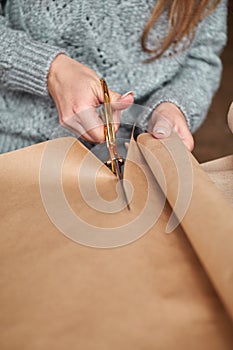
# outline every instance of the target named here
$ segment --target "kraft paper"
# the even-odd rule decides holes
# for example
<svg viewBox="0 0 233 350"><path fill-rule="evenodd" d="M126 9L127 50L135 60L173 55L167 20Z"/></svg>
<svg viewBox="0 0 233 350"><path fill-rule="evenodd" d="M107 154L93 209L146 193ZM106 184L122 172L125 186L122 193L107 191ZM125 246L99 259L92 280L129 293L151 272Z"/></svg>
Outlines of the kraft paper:
<svg viewBox="0 0 233 350"><path fill-rule="evenodd" d="M231 155L224 157L219 159L207 162L203 164L201 164L202 169L204 169L208 174L211 179L224 195L231 204L233 205L233 156Z"/></svg>
<svg viewBox="0 0 233 350"><path fill-rule="evenodd" d="M124 209L115 176L76 139L66 138L53 140L0 156L0 233L0 349L58 349L107 349L140 350L149 349L170 350L183 349L220 350L233 348L233 306L231 297L233 292L233 247L233 230L232 207L190 154L185 154L186 164L183 171L178 169L172 160L176 159L176 165L184 160L180 155L180 144L175 136L162 143L143 133L136 141L131 140L128 159L124 172L131 210ZM184 192L189 193L191 188L191 195L187 205ZM106 240L111 248L98 248L93 246L105 246ZM164 233L173 227L177 227L170 234ZM89 229L80 233L87 222ZM99 193L100 199L96 202L95 191ZM95 174L96 188L91 186ZM173 208L177 216L171 214Z"/></svg>

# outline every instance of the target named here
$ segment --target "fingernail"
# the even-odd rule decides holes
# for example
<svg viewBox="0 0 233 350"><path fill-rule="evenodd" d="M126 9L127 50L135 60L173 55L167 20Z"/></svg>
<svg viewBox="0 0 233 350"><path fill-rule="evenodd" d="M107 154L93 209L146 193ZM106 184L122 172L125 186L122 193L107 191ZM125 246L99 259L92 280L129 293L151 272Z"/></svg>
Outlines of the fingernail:
<svg viewBox="0 0 233 350"><path fill-rule="evenodd" d="M129 147L130 142L129 144L129 142L125 142L124 144L126 149L130 148Z"/></svg>
<svg viewBox="0 0 233 350"><path fill-rule="evenodd" d="M134 92L132 91L130 91L126 93L120 97L122 99L123 97L123 99L129 96L129 95L134 96Z"/></svg>
<svg viewBox="0 0 233 350"><path fill-rule="evenodd" d="M159 128L155 128L153 131L153 133L158 134L164 135L168 133L168 130L164 129L165 128L157 127Z"/></svg>

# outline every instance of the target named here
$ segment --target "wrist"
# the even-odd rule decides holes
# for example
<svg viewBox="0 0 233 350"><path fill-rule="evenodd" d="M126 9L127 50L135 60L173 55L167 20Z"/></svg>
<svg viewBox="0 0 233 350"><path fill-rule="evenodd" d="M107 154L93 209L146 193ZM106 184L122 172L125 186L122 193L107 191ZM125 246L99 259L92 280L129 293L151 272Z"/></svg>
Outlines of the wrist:
<svg viewBox="0 0 233 350"><path fill-rule="evenodd" d="M70 60L69 56L65 55L67 54L60 53L62 54L58 54L52 62L50 66L50 67L47 79L48 92L49 92L51 96L52 94L54 83L58 80L59 72L65 71L64 70L64 65L67 61L67 59Z"/></svg>

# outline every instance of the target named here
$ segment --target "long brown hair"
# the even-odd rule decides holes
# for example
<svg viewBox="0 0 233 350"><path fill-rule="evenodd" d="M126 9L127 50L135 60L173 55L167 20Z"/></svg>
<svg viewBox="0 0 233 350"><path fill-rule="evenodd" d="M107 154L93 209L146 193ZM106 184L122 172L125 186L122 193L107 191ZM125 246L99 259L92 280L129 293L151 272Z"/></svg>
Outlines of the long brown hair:
<svg viewBox="0 0 233 350"><path fill-rule="evenodd" d="M221 0L158 0L145 27L142 35L141 42L143 50L154 55L146 61L151 61L161 56L172 44L175 45L181 41L185 37L189 38L189 42L191 42L195 33L195 29L200 21L212 11L214 10ZM158 19L164 11L168 11L169 18L168 25L167 33L162 40L159 46L153 49L147 47L146 42L150 31L153 26Z"/></svg>

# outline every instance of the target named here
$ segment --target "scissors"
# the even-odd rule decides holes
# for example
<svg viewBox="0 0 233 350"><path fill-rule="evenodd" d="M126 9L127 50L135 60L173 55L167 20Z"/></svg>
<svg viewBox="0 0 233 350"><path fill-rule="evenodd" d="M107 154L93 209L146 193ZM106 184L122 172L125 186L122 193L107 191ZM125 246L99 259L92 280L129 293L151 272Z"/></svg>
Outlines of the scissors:
<svg viewBox="0 0 233 350"><path fill-rule="evenodd" d="M122 167L124 163L124 159L120 155L117 148L115 131L114 129L114 125L112 113L111 102L107 84L103 78L100 80L103 92L104 98L103 108L100 111L100 115L104 123L104 131L106 143L109 153L110 157L105 163L117 177L120 183L123 196L128 210L130 210L129 202L127 196L124 186L123 182L123 178Z"/></svg>

